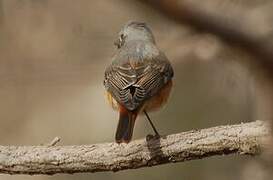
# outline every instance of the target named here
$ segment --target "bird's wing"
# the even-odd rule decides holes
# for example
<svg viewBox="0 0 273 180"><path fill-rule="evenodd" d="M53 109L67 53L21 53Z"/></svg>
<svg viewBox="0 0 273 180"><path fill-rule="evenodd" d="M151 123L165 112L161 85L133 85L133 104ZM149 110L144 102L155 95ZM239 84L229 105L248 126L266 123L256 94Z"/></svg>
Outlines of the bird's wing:
<svg viewBox="0 0 273 180"><path fill-rule="evenodd" d="M138 78L137 82L133 85L137 87L136 88L134 99L135 103L140 104L154 95L161 90L161 88L169 82L173 76L173 70L170 63L169 62L166 57L161 55L162 56L158 56L156 60L152 61L151 60L148 66L147 66Z"/></svg>
<svg viewBox="0 0 273 180"><path fill-rule="evenodd" d="M128 64L118 65L113 64L107 68L105 72L104 86L105 86L107 91L111 93L115 100L129 109L133 109L132 103L132 96L131 96L129 87L135 83L137 79L137 76L133 68Z"/></svg>
<svg viewBox="0 0 273 180"><path fill-rule="evenodd" d="M163 54L151 60L133 61L129 61L123 64L113 64L106 69L105 76L104 84L106 88L118 102L126 107L127 109L132 110L138 109L144 102L147 99L154 95L171 79L173 75L173 71L171 66L167 58ZM129 63L131 62L138 62L136 63Z"/></svg>

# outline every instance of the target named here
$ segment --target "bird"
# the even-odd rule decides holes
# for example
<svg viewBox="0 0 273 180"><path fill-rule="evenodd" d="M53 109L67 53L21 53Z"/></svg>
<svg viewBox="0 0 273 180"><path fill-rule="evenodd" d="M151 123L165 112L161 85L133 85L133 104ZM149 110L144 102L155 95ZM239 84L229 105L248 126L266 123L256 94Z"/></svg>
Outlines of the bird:
<svg viewBox="0 0 273 180"><path fill-rule="evenodd" d="M132 138L135 121L139 114L144 114L148 120L154 131L156 136L160 136L149 116L147 112L158 110L165 105L169 97L172 87L172 79L174 74L172 66L165 54L157 47L154 36L151 30L145 22L129 21L123 26L118 34L118 39L113 43L117 46L116 53L113 55L111 64L106 67L103 84L104 84L106 91L106 98L111 106L116 110L119 111L119 120L116 131L115 138L116 143L129 143Z"/></svg>

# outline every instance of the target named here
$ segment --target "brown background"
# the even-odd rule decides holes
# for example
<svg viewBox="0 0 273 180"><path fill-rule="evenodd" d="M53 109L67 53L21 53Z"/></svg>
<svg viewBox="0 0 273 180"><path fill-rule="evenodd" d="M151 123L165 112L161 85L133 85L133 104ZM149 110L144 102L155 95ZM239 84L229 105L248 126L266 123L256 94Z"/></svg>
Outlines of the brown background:
<svg viewBox="0 0 273 180"><path fill-rule="evenodd" d="M174 66L175 74L173 92L168 104L162 111L150 114L161 134L168 134L195 129L227 124L250 121L258 118L255 112L255 90L250 72L237 62L236 58L245 58L238 52L234 53L234 48L224 46L222 42L214 36L194 31L189 27L179 25L172 21L161 16L155 11L138 2L129 0L101 0L97 1L83 0L0 0L0 132L0 145L37 145L50 142L56 135L62 138L60 145L73 145L109 142L113 141L118 117L117 112L113 112L105 101L102 82L104 77L104 69L111 61L111 57L115 51L113 43L121 27L129 20L145 21L150 26L154 33L159 47L164 51ZM151 180L160 179L197 179L220 180L238 179L243 176L244 167L243 162L249 162L250 157L242 156L230 156L226 157L213 157L208 159L141 169L124 171L116 173L106 172L107 173L43 176L20 176L0 175L0 180L30 179L37 180L49 180L76 179L80 180L95 179L147 179ZM136 123L134 138L141 138L152 131L145 119L141 116Z"/></svg>

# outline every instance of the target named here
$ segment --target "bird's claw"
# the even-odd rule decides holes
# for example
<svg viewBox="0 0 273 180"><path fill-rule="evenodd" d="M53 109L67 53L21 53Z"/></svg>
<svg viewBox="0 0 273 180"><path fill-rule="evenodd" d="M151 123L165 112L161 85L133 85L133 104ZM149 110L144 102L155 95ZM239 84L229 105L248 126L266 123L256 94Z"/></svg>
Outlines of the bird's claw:
<svg viewBox="0 0 273 180"><path fill-rule="evenodd" d="M149 134L146 136L146 140L149 141L155 139L160 139L161 136L158 134L153 135Z"/></svg>

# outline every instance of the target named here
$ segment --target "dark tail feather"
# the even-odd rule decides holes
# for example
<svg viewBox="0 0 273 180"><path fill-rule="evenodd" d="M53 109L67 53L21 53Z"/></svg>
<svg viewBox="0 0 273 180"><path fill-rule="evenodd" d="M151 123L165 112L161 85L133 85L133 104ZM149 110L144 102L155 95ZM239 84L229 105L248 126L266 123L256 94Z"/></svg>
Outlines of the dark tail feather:
<svg viewBox="0 0 273 180"><path fill-rule="evenodd" d="M120 113L119 121L118 126L116 132L116 134L115 139L117 143L123 143L121 142L128 143L130 142L132 138L135 121L137 114L133 112L127 110L123 108L121 108Z"/></svg>

